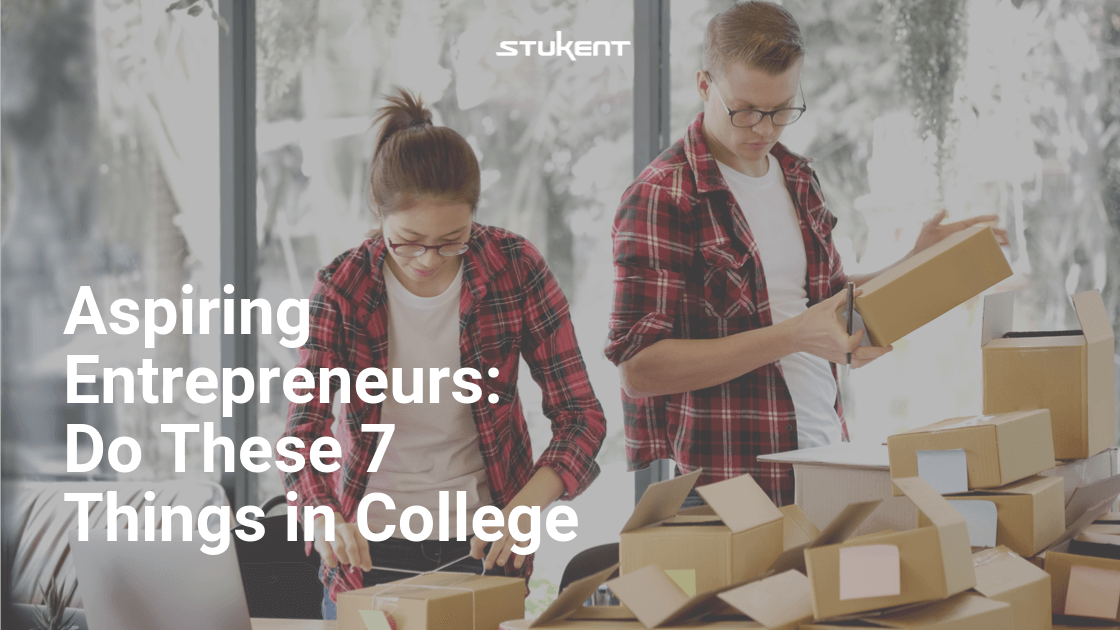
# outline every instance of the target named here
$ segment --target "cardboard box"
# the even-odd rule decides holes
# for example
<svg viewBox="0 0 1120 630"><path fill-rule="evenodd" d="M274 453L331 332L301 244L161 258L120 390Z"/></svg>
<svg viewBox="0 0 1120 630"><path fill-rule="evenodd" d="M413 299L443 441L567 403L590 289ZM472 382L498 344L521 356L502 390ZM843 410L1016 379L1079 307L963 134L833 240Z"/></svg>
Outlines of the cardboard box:
<svg viewBox="0 0 1120 630"><path fill-rule="evenodd" d="M962 513L969 525L973 546L992 546L977 543L977 537L988 538L987 533L974 532L972 528L994 530L995 544L1005 546L1024 557L1030 557L1046 549L1062 535L1065 529L1065 507L1063 501L1063 479L1036 476L1022 480L1001 488L964 494L945 496L951 505L958 501L982 501L994 504L997 519L991 523L984 515ZM928 524L924 518L919 517L919 525Z"/></svg>
<svg viewBox="0 0 1120 630"><path fill-rule="evenodd" d="M1120 621L1120 560L1052 551L1045 554L1045 569L1052 577L1052 609L1055 614L1071 615Z"/></svg>
<svg viewBox="0 0 1120 630"><path fill-rule="evenodd" d="M689 596L663 571L651 565L612 580L606 585L647 628L713 627L704 624L704 618L718 617L734 628L762 628L768 630L793 630L812 617L811 588L805 575L796 571L788 571L777 574L770 573L742 584L717 588L707 592ZM728 619L738 611L751 619Z"/></svg>
<svg viewBox="0 0 1120 630"><path fill-rule="evenodd" d="M851 505L839 518L850 522L837 526L830 524L818 540L804 550L805 567L813 588L813 612L816 620L867 612L927 601L944 599L973 587L976 583L966 522L925 480L914 477L898 479L894 482L932 524L909 531L874 534L833 544L832 540L842 537L842 530L852 530L862 514L870 514L873 503ZM776 562L775 571L785 568Z"/></svg>
<svg viewBox="0 0 1120 630"><path fill-rule="evenodd" d="M872 345L881 347L891 344L1012 275L1012 271L991 228L987 226L974 226L949 236L940 242L901 262L862 285L863 294L855 299L855 309L861 316Z"/></svg>
<svg viewBox="0 0 1120 630"><path fill-rule="evenodd" d="M1054 467L1055 463L1048 410L1043 409L997 415L950 419L888 437L891 478L922 476L941 492L946 494L975 489L998 488ZM960 470L960 461L951 455L961 455L966 461L966 471Z"/></svg>
<svg viewBox="0 0 1120 630"><path fill-rule="evenodd" d="M1052 624L1051 604L1051 579L1049 574L1014 553L1006 547L1001 546L980 551L973 555L973 563L976 575L976 591L984 596L1011 605L1014 622L1012 627L1018 630L1051 630Z"/></svg>
<svg viewBox="0 0 1120 630"><path fill-rule="evenodd" d="M1078 488L1103 480L1120 473L1116 466L1118 448L1110 447L1104 451L1086 459L1058 461L1054 468L1039 473L1044 476L1061 477L1064 481L1065 502L1068 503L1074 491Z"/></svg>
<svg viewBox="0 0 1120 630"><path fill-rule="evenodd" d="M785 527L783 515L751 477L747 475L700 487L698 491L706 502L709 510L689 510L687 514L678 513L680 505L695 483L700 471L648 486L622 531L620 538L620 555L621 573L625 575L651 565L668 572L687 593L694 594L741 582L764 573L783 549Z"/></svg>
<svg viewBox="0 0 1120 630"><path fill-rule="evenodd" d="M783 541L784 539L783 550L803 545L816 539L820 534L820 530L814 525L797 505L789 505L778 508L783 516L784 530Z"/></svg>
<svg viewBox="0 0 1120 630"><path fill-rule="evenodd" d="M840 624L812 623L799 626L803 630L850 630L854 628L872 628L878 630L885 628L904 630L1018 630L1018 626L1013 625L1013 615L1010 605L969 593L963 593L947 600L872 617L868 617Z"/></svg>
<svg viewBox="0 0 1120 630"><path fill-rule="evenodd" d="M498 630L499 624L504 621L524 616L525 581L520 578L454 573L430 573L376 586L343 592L337 597L339 630L367 630L361 611L382 611L392 615L398 630L432 630L448 628L473 628L477 630Z"/></svg>
<svg viewBox="0 0 1120 630"><path fill-rule="evenodd" d="M917 516L917 511L909 500L903 497L892 498L892 487L887 446L880 444L839 443L832 445L761 456L758 460L792 464L795 483L795 503L818 529L830 524L849 504L884 500L862 523L852 535L873 533L886 529L901 531L913 529Z"/></svg>
<svg viewBox="0 0 1120 630"><path fill-rule="evenodd" d="M1055 455L1058 459L1088 458L1115 444L1115 413L1114 334L1099 292L1095 290L1074 295L1073 302L1082 329L1077 331L1012 333L1013 297L1010 291L985 297L982 345L983 377L983 412L990 414L1032 409L1050 409Z"/></svg>

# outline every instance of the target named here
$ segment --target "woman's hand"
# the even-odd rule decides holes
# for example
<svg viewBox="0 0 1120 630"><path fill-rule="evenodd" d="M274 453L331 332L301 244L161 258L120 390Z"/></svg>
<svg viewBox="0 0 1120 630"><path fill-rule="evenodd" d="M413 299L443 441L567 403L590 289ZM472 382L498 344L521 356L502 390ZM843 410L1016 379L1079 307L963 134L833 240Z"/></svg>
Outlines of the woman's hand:
<svg viewBox="0 0 1120 630"><path fill-rule="evenodd" d="M484 553L487 542L476 536L471 541L471 558L483 559L485 569L490 570L496 565L504 568L513 552L512 547L521 544L510 535L509 518L514 509L520 506L532 507L539 506L541 511L563 494L565 487L559 475L549 466L541 466L529 481L513 498L503 510L503 527L499 530L502 536L492 543L489 553ZM519 570L524 564L527 555L515 554L514 567ZM524 532L530 531L528 527L518 527L518 531ZM519 520L529 518L529 514L522 514Z"/></svg>
<svg viewBox="0 0 1120 630"><path fill-rule="evenodd" d="M860 346L864 333L863 329L850 336L838 316L839 311L846 307L846 291L840 291L835 295L814 305L790 321L793 325L794 347L799 351L806 352L840 365L846 365L847 353L851 352L851 367L858 368L891 351L893 347ZM857 297L862 294L862 289L856 288L852 297Z"/></svg>
<svg viewBox="0 0 1120 630"><path fill-rule="evenodd" d="M994 226L998 221L998 215L986 215L969 218L951 223L941 223L947 217L948 211L943 209L923 225L911 254L915 254L937 243L952 234L977 224L986 223L992 223L994 232L998 242L1002 246L1009 245L1009 238L1006 230Z"/></svg>
<svg viewBox="0 0 1120 630"><path fill-rule="evenodd" d="M370 571L372 567L368 541L362 535L356 523L348 523L340 512L335 511L334 516L334 541L326 541L326 517L316 515L314 525L314 547L328 567L333 568L340 564L346 564L364 571Z"/></svg>

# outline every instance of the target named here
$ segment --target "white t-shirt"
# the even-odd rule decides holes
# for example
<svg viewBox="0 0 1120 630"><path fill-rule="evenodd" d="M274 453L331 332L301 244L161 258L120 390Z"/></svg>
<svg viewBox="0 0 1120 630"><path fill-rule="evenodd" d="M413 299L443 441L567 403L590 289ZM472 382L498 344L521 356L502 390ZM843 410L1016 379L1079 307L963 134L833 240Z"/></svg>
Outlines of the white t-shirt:
<svg viewBox="0 0 1120 630"><path fill-rule="evenodd" d="M750 177L718 161L718 166L745 218L758 249L769 295L769 304L773 322L777 324L806 311L808 298L806 290L807 258L798 215L788 191L780 166L773 154L768 154L768 171L763 177ZM837 384L827 360L808 353L798 352L783 357L780 362L794 405L797 420L799 449L838 443L842 440L840 422L834 406L837 395Z"/></svg>
<svg viewBox="0 0 1120 630"><path fill-rule="evenodd" d="M398 526L403 509L413 505L424 506L436 517L429 539L438 539L438 491L449 490L450 536L455 538L457 518L465 518L470 533L474 510L491 502L484 463L479 447L479 434L469 406L455 400L451 394L458 390L450 377L439 380L439 403L431 403L429 391L423 391L423 403L398 404L390 390L382 403L381 422L395 424L394 435L377 472L369 474L366 492L383 492L392 498L397 509L390 512L379 502L371 503L368 520L372 532L381 532L387 524ZM462 265L449 287L440 295L428 298L416 296L405 288L385 264L383 270L386 283L388 316L388 372L391 387L395 387L392 368L402 368L401 391L406 397L413 393L413 368L424 368L422 385L429 383L428 368L449 368L451 374L461 367L459 309L463 272ZM467 515L456 514L456 491L466 491ZM411 521L413 531L421 531L422 520L414 516ZM399 525L393 536L403 538Z"/></svg>

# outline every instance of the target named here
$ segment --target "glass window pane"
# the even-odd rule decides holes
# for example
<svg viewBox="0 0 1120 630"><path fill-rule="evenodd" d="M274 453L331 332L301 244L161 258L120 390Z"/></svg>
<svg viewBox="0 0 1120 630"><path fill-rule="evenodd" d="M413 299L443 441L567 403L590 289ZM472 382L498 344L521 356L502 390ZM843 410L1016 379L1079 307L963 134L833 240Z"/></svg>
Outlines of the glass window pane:
<svg viewBox="0 0 1120 630"><path fill-rule="evenodd" d="M97 335L92 325L79 326L71 336L63 333L81 287L88 286L106 325L119 321L110 311L115 299L132 299L143 313L145 299L169 299L177 322L182 322L182 286L193 285L193 297L218 297L217 46L219 30L214 19L167 13L161 3L100 1L94 2L18 2L4 7L3 108L3 375L5 475L116 479L105 456L100 467L87 474L66 474L65 448L67 423L90 424L99 430L106 448L117 435L136 438L142 450L140 467L126 476L133 481L185 477L217 480L217 474L203 473L200 439L189 444L185 474L174 473L172 440L159 432L161 423L196 423L220 420L219 405L197 405L187 400L181 377L171 387L173 403L145 403L142 382L136 371L149 358L156 369L208 367L220 372L219 338L215 335L183 334L181 324L146 349L143 333ZM98 363L80 365L80 373L98 376L96 383L80 386L80 393L104 396L103 368L125 368L135 385L118 376L113 403L67 404L67 355L97 355ZM151 392L162 398L164 381L156 376Z"/></svg>
<svg viewBox="0 0 1120 630"><path fill-rule="evenodd" d="M1028 331L1077 327L1067 294L1094 288L1102 288L1109 313L1120 313L1120 243L1119 144L1114 134L1097 141L1116 120L1118 86L1113 58L1118 19L1103 1L1061 6L969 0L935 3L802 0L783 4L798 21L808 49L801 79L809 110L783 133L782 141L793 150L813 158L832 212L840 219L833 236L849 274L874 272L901 258L913 247L921 225L943 207L951 212L946 222L993 213L1011 233L1007 254L1016 274L997 288L1017 290L1017 327ZM878 442L893 432L981 410L980 299L972 300L898 342L891 355L855 372L841 383L852 439ZM703 33L709 19L732 4L727 0L674 0L672 7L672 129L677 138L703 107L695 86ZM929 61L930 50L945 52L935 68Z"/></svg>

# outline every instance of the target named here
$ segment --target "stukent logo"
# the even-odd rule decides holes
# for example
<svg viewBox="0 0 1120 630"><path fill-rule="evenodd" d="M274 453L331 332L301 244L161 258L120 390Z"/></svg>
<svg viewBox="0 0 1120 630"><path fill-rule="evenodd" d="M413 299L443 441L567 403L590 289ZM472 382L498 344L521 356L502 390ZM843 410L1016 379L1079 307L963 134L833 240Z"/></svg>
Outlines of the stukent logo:
<svg viewBox="0 0 1120 630"><path fill-rule="evenodd" d="M556 31L556 40L540 41L516 41L512 40L500 42L499 46L502 50L495 53L496 56L519 56L523 53L525 57L533 56L535 50L537 56L544 57L562 56L566 54L573 62L578 57L601 56L612 56L613 49L616 56L623 56L624 47L632 45L630 41L597 41L575 40L563 41L562 32Z"/></svg>

